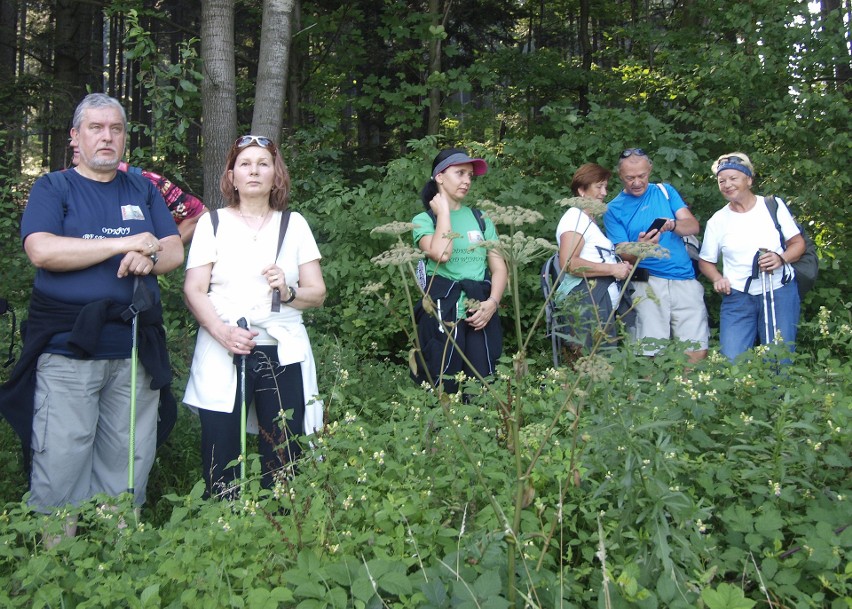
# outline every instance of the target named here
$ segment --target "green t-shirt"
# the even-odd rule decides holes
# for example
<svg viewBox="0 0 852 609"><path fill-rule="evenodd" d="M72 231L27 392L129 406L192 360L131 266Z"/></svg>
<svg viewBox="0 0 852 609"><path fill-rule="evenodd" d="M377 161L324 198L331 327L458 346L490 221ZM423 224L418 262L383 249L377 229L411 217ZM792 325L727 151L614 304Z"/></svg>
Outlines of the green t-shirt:
<svg viewBox="0 0 852 609"><path fill-rule="evenodd" d="M437 274L448 279L456 281L466 279L479 281L484 280L487 268L487 248L472 246L485 240L497 240L497 234L493 222L483 214L486 235L482 234L478 221L470 208L463 205L460 209L450 212L452 231L461 235L453 240L453 251L449 260L439 265L434 261L426 258L426 269L428 274L434 274L437 266ZM413 218L414 227L413 234L414 243L417 247L421 238L435 233L434 222L427 212L422 212Z"/></svg>

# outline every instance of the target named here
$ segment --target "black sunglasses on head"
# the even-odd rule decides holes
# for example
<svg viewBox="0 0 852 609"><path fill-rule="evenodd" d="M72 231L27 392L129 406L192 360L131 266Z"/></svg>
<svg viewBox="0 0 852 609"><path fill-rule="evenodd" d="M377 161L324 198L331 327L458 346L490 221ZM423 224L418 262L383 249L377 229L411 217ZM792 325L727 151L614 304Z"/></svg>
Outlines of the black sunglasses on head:
<svg viewBox="0 0 852 609"><path fill-rule="evenodd" d="M731 163L744 164L745 160L738 156L730 156L719 159L718 163L721 164L727 163Z"/></svg>
<svg viewBox="0 0 852 609"><path fill-rule="evenodd" d="M235 142L235 146L239 149L244 148L254 143L261 147L268 148L274 151L274 145L272 140L263 136L249 135L245 135L238 138Z"/></svg>
<svg viewBox="0 0 852 609"><path fill-rule="evenodd" d="M634 155L639 156L643 156L648 157L647 153L641 148L631 148L629 149L625 149L620 155L620 159L624 159Z"/></svg>

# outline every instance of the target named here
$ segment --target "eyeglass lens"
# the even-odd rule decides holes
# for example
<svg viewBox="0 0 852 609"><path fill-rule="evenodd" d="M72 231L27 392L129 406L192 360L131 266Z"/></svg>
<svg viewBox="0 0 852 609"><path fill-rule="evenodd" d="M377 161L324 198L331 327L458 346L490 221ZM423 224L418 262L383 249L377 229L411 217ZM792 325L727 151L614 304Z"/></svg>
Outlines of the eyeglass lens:
<svg viewBox="0 0 852 609"><path fill-rule="evenodd" d="M266 137L253 135L245 135L237 139L236 144L237 148L243 148L253 143L255 143L262 147L271 147L272 141Z"/></svg>
<svg viewBox="0 0 852 609"><path fill-rule="evenodd" d="M623 159L627 158L633 155L640 156L647 156L644 150L640 148L633 148L624 150L621 154L619 158Z"/></svg>

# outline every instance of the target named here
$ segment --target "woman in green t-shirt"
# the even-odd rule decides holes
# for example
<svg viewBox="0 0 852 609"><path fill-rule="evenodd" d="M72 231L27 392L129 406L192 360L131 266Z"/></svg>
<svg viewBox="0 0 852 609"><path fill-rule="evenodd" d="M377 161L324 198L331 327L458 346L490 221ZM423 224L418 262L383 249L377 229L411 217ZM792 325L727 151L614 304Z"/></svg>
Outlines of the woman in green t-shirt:
<svg viewBox="0 0 852 609"><path fill-rule="evenodd" d="M440 152L433 160L431 178L421 190L421 199L426 210L414 217L414 242L426 255L426 290L435 305L435 315L428 314L419 303L416 314L421 352L413 378L418 382L430 382L434 387L443 381L446 392L458 392L458 383L454 378L460 371L469 377L491 375L502 352L502 331L497 310L507 284L508 271L504 260L495 250L476 246L480 242L497 240L497 234L493 222L478 211L461 204L469 191L473 177L485 174L488 168L484 160L470 157L462 149L447 149Z"/></svg>

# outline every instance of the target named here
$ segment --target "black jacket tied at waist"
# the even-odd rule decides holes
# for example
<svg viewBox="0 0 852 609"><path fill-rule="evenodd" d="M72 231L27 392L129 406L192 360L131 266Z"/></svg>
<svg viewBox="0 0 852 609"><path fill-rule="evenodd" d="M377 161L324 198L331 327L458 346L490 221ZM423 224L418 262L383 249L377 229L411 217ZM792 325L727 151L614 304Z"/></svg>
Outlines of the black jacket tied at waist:
<svg viewBox="0 0 852 609"><path fill-rule="evenodd" d="M413 380L419 384L427 380L426 369L428 369L432 382L437 383L440 374L448 361L446 344L449 339L444 329L434 316L426 312L420 300L417 304L414 312L422 358L416 357L417 370L411 370ZM470 298L482 302L490 296L491 288L490 280L479 281L473 280L453 280L437 275L427 277L427 293L431 298L443 321L449 323L457 321L458 300L463 292ZM499 315L495 314L481 331L487 344L487 350L491 355L490 362L480 362L480 371L485 375L493 372L492 367L502 352L502 328ZM453 332L459 350L465 351L464 334Z"/></svg>
<svg viewBox="0 0 852 609"><path fill-rule="evenodd" d="M9 380L0 387L0 411L19 436L28 463L31 441L37 362L54 335L70 331L68 345L70 350L83 359L91 357L96 349L103 326L108 322L123 321L122 316L129 306L109 300L102 300L84 305L71 304L56 300L35 289L31 297L28 318L21 326L23 345L21 354ZM152 378L150 389L160 390L160 420L158 426L158 444L165 440L176 420L176 403L169 389L172 376L163 324L161 303L157 302L150 310L139 313L137 323L137 341L139 361Z"/></svg>

